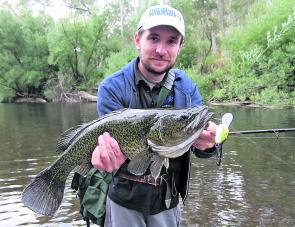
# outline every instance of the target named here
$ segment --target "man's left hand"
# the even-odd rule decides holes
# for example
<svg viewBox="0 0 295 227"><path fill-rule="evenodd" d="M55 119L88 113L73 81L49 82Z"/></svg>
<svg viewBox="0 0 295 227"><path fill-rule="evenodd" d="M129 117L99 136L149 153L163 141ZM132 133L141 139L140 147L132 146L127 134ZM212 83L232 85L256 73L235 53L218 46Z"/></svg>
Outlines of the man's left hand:
<svg viewBox="0 0 295 227"><path fill-rule="evenodd" d="M217 126L213 121L212 123L210 120L209 125L206 129L203 130L198 138L193 144L196 148L200 150L204 150L212 148L215 144L215 139Z"/></svg>

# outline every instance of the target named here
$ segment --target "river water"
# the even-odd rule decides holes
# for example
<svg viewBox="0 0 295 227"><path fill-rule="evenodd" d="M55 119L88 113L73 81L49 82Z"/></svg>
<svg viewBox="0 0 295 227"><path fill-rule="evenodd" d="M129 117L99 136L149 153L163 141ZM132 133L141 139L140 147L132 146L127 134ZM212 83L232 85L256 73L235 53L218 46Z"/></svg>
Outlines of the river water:
<svg viewBox="0 0 295 227"><path fill-rule="evenodd" d="M193 226L295 226L295 148L295 133L280 133L278 138L273 134L254 136L231 136L225 143L223 149L224 153L222 165L217 168L214 158L208 159L202 159L192 158L192 171L189 195L182 212L182 226L188 227ZM50 218L38 215L22 205L20 198L22 190L32 180L35 175L57 158L55 151L56 141L60 133L73 126L96 118L96 104L50 104L0 104L0 226L81 226L86 225L79 213L79 203L74 192L70 188L70 179L68 179L63 203L55 216ZM231 126L231 130L241 130L275 128L295 127L295 109L273 109L211 106L217 122L226 111L234 114L234 120Z"/></svg>

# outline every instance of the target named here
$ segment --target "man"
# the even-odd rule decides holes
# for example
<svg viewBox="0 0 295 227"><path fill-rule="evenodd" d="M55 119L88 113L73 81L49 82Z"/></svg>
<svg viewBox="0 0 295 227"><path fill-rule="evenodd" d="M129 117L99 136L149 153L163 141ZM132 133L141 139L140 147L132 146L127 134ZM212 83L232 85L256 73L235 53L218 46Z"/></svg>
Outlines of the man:
<svg viewBox="0 0 295 227"><path fill-rule="evenodd" d="M211 122L207 128L194 143L190 151L180 157L169 160L169 169L161 172L160 179L165 179L161 181L146 180L151 178L149 171L143 176L135 176L128 172L126 168L128 162L115 139L107 132L98 137L98 145L95 149L92 156L92 163L94 167L110 172L119 169L110 185L108 195L106 213L105 226L119 227L140 226L164 226L171 227L180 225L179 194L184 201L187 197L190 169L190 153L192 152L197 156L203 158L211 157L215 153L214 142L216 127L215 123ZM152 108L156 107L157 98L169 71L174 65L183 44L185 33L185 27L182 15L178 10L166 5L156 5L146 10L139 23L134 39L136 47L139 52L139 57L134 59L120 70L104 80L99 87L97 108L100 116L104 115L112 111L124 108ZM195 84L187 77L183 71L174 69L175 77L172 90L161 107L172 107L181 108L201 105L201 97ZM164 200L167 195L171 197L171 203L167 206Z"/></svg>

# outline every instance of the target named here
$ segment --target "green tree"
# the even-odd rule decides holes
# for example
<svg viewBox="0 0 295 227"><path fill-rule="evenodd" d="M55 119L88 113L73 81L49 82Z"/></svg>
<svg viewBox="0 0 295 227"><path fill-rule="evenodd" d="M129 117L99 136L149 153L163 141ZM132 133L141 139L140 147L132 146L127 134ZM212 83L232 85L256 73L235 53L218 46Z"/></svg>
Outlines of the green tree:
<svg viewBox="0 0 295 227"><path fill-rule="evenodd" d="M86 19L79 17L64 19L54 25L56 26L51 29L48 36L48 40L50 52L50 56L49 60L51 64L57 65L61 73L70 79L72 79L72 84L73 88L85 89L90 79L95 76L99 67L100 67L109 53L118 49L118 42L108 39L109 35L106 30L107 26L107 14L102 14L98 15L93 13Z"/></svg>
<svg viewBox="0 0 295 227"><path fill-rule="evenodd" d="M47 62L47 58L49 54L46 39L47 26L50 21L47 17L33 17L31 12L27 10L22 11L19 15L17 15L5 10L1 10L0 15L0 40L1 38L0 47L1 48L0 59L1 64L0 71L0 83L2 87L5 87L6 91L13 95L27 96L38 95L42 95L43 87L45 83L49 68Z"/></svg>
<svg viewBox="0 0 295 227"><path fill-rule="evenodd" d="M232 98L244 100L250 100L257 103L268 104L282 104L295 105L294 94L294 58L295 54L294 50L295 42L295 9L293 0L274 0L271 4L266 1L253 5L253 13L249 15L244 26L232 29L223 39L223 44L228 51L228 55L232 63L231 64L230 74L233 79L226 85L228 98Z"/></svg>
<svg viewBox="0 0 295 227"><path fill-rule="evenodd" d="M202 73L206 71L205 68L205 63L208 56L213 52L217 52L218 47L217 40L218 26L218 22L217 5L216 0L208 0L210 1L202 0L193 1L185 0L172 0L171 5L181 10L183 13L186 26L186 35L184 45L179 57L178 62L182 67L188 68L197 65Z"/></svg>

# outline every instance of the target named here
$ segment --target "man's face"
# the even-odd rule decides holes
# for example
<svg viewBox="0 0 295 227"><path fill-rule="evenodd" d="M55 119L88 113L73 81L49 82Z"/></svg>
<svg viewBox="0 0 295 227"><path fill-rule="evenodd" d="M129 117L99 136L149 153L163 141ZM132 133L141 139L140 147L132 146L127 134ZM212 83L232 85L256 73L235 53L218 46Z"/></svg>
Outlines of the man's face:
<svg viewBox="0 0 295 227"><path fill-rule="evenodd" d="M170 26L158 26L145 31L140 35L136 32L135 38L135 42L136 46L139 51L140 60L139 67L143 74L152 74L155 76L159 75L163 75L166 71L173 67L176 61L178 55L181 48L182 41L182 37L177 30Z"/></svg>

